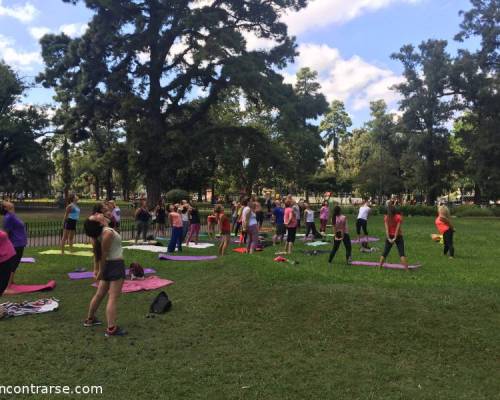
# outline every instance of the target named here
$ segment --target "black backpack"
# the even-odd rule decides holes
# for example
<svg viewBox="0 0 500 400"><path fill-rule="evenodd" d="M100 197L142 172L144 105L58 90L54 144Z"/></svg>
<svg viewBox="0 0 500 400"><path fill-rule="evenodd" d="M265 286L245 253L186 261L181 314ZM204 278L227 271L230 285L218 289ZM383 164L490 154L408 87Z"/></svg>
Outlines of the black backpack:
<svg viewBox="0 0 500 400"><path fill-rule="evenodd" d="M157 296L152 303L150 307L150 313L162 314L170 310L172 303L165 291L161 291Z"/></svg>

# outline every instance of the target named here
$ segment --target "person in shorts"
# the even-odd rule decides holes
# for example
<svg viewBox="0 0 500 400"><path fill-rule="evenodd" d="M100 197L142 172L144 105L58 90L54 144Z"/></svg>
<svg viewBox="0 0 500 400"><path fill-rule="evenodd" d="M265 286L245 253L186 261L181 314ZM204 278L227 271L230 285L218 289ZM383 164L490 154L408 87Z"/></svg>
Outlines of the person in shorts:
<svg viewBox="0 0 500 400"><path fill-rule="evenodd" d="M104 298L108 295L108 299L106 307L107 328L105 331L105 337L118 336L122 336L127 333L116 324L117 314L117 306L119 297L120 297L125 277L125 266L120 234L109 226L109 221L111 217L111 211L104 205L102 214L96 213L91 216L85 221L84 226L85 233L92 239L93 243L94 265L94 277L98 283L97 290L90 303L87 318L84 322L84 327L91 327L103 324L96 316L97 311Z"/></svg>
<svg viewBox="0 0 500 400"><path fill-rule="evenodd" d="M66 241L69 243L70 251L73 251L73 247L74 239L76 232L77 223L80 215L80 209L78 205L78 196L74 194L71 194L68 199L69 203L66 208L63 220L63 235L61 241L61 254L64 255Z"/></svg>
<svg viewBox="0 0 500 400"><path fill-rule="evenodd" d="M273 235L273 246L275 246L277 242L282 243L284 236L286 232L286 228L284 222L284 209L280 201L276 199L275 206L273 210L272 215L273 221L275 225L275 235Z"/></svg>
<svg viewBox="0 0 500 400"><path fill-rule="evenodd" d="M220 235L221 235L220 240L220 244L218 249L218 253L220 256L224 256L224 254L229 245L230 241L231 231L231 221L229 217L225 215L224 210L222 204L215 207L215 212L218 218L219 227Z"/></svg>
<svg viewBox="0 0 500 400"><path fill-rule="evenodd" d="M298 224L295 210L292 208L293 204L293 200L288 200L285 202L284 223L287 229L287 242L285 248L285 252L290 255L292 252L296 237L297 227Z"/></svg>

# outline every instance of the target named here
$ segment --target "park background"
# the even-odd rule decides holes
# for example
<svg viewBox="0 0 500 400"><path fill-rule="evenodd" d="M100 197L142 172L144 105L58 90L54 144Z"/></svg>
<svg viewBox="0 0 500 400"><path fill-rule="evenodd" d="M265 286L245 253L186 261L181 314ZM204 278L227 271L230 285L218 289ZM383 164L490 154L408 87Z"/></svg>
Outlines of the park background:
<svg viewBox="0 0 500 400"><path fill-rule="evenodd" d="M105 398L192 398L487 399L499 398L499 338L498 200L500 196L499 0L449 1L329 1L272 0L170 1L39 1L30 2L0 1L0 122L0 191L3 197L15 199L19 215L26 221L31 241L50 237L53 242L32 242L26 253L38 262L19 267L19 283L58 281L51 295L61 300L59 312L1 321L3 384L102 384ZM126 217L130 217L128 203L145 192L150 208L174 189L205 202L205 193L228 197L271 192L321 200L327 191L346 199L367 196L380 203L393 196L401 200L409 262L423 265L412 273L345 266L342 249L331 267L324 256L307 256L308 243L299 241L291 259L299 264L276 264L272 247L251 256L233 253L206 263L159 262L156 254L126 249L125 258L156 269L159 276L176 282L166 289L173 301L172 311L155 319L145 318L155 293L124 294L120 304L120 322L130 333L124 340L106 341L102 331L80 328L93 290L89 281L68 281L67 273L82 267L91 269L90 257L39 254L59 241L65 197L72 193L81 194L84 216L98 199L119 198ZM438 201L452 206L457 256L453 261L443 256L441 244L431 241ZM370 221L370 235L384 239L383 207L376 206ZM379 253L366 254L354 249L355 260L377 261ZM352 231L357 207L344 205ZM204 250L188 249L186 255L216 254L215 248ZM36 38L35 48L23 49L25 37ZM361 43L365 45L365 59L354 52ZM12 302L38 298L14 295ZM62 24L79 17L80 25ZM360 85L345 85L358 77Z"/></svg>

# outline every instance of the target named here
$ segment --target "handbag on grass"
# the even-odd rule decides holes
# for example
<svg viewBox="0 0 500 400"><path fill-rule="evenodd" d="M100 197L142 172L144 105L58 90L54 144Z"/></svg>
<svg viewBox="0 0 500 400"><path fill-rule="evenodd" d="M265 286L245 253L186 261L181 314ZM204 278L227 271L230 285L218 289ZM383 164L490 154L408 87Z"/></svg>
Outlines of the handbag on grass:
<svg viewBox="0 0 500 400"><path fill-rule="evenodd" d="M152 303L150 307L150 313L161 314L166 312L170 310L172 303L165 291L161 291L156 297Z"/></svg>

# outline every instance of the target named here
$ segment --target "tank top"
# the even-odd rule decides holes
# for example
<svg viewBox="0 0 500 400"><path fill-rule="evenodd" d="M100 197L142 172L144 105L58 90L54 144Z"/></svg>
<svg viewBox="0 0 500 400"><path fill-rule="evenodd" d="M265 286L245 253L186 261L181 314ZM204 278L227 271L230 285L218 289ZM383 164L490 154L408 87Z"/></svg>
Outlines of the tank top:
<svg viewBox="0 0 500 400"><path fill-rule="evenodd" d="M178 212L171 212L170 215L172 223L172 226L176 228L180 228L183 227L181 216Z"/></svg>
<svg viewBox="0 0 500 400"><path fill-rule="evenodd" d="M150 218L150 213L145 210L141 208L138 214L137 215L137 220L140 221L144 222L148 222Z"/></svg>
<svg viewBox="0 0 500 400"><path fill-rule="evenodd" d="M121 242L121 238L120 234L113 229L108 227L104 227L103 231L110 231L113 235L113 236L110 248L106 258L106 260L118 260L123 259L123 251Z"/></svg>
<svg viewBox="0 0 500 400"><path fill-rule="evenodd" d="M75 203L71 203L71 210L69 214L68 213L68 218L74 220L78 220L80 215L80 209Z"/></svg>
<svg viewBox="0 0 500 400"><path fill-rule="evenodd" d="M200 224L200 218L198 210L193 208L190 213L191 215L191 223L194 224Z"/></svg>

